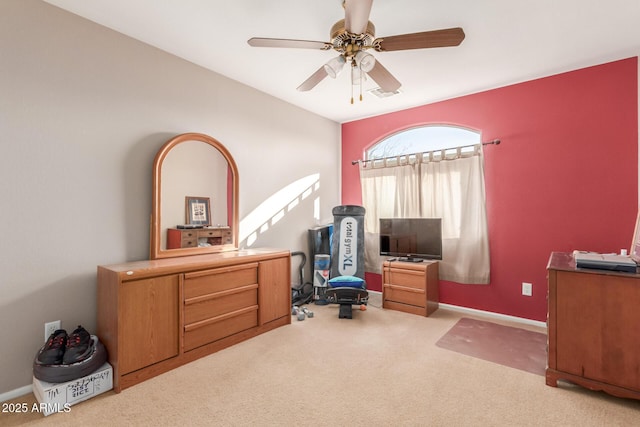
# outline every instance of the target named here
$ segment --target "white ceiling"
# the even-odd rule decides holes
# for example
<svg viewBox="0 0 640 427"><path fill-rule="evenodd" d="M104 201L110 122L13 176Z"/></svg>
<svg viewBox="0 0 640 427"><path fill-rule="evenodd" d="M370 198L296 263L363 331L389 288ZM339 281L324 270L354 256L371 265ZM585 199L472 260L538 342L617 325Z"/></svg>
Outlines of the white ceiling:
<svg viewBox="0 0 640 427"><path fill-rule="evenodd" d="M333 51L250 47L246 41L253 36L324 41L330 41L329 30L334 23L344 17L341 0L87 0L44 0L50 3L305 109L338 122L344 122L411 107L637 55L640 51L640 0L374 0L370 18L376 27L376 37L395 35L461 26L467 35L459 47L374 53L376 57L402 84L400 95L383 100L365 92L364 101L350 104L351 88L348 72L342 72L335 80L327 78L309 92L297 92L296 87L337 53ZM377 86L369 79L365 84L365 90Z"/></svg>

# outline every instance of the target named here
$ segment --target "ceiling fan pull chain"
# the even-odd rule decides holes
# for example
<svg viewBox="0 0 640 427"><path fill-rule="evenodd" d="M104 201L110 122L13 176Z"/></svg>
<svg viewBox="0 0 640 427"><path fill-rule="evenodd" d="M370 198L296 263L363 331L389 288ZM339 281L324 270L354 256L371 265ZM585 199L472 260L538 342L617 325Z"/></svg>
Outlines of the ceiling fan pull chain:
<svg viewBox="0 0 640 427"><path fill-rule="evenodd" d="M351 82L350 87L351 85L351 104L354 104L353 87L355 82L354 79L354 63L352 60L350 78L351 78Z"/></svg>
<svg viewBox="0 0 640 427"><path fill-rule="evenodd" d="M363 98L362 93L362 88L363 76L363 72L361 67L357 67L359 68L360 76L359 82L360 94L360 100L362 103Z"/></svg>

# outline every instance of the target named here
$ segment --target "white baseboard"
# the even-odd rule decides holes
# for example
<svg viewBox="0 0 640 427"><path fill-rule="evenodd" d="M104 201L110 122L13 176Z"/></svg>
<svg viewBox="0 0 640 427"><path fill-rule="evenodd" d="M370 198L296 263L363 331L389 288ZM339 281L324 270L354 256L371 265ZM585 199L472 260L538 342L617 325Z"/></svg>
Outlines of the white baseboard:
<svg viewBox="0 0 640 427"><path fill-rule="evenodd" d="M490 312L469 308L452 305L447 304L439 303L439 307L448 309L454 311L464 312L472 314L481 315L487 317L491 317L504 320L541 327L546 329L547 325L546 322L532 320L498 313Z"/></svg>
<svg viewBox="0 0 640 427"><path fill-rule="evenodd" d="M14 399L18 397L26 395L30 393L32 393L32 386L31 384L0 394L0 402L3 402Z"/></svg>
<svg viewBox="0 0 640 427"><path fill-rule="evenodd" d="M445 308L449 310L484 316L513 322L518 323L526 324L543 328L547 328L546 322L539 321L513 316L497 313L491 312L459 306L441 303L439 303L439 308ZM369 291L369 293L373 293L382 297L382 291Z"/></svg>

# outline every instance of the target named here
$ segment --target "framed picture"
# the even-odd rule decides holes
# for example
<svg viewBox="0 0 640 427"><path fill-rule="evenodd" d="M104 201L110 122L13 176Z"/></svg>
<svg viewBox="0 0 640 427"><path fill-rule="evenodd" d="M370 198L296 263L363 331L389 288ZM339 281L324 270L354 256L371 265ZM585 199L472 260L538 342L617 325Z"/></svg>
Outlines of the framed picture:
<svg viewBox="0 0 640 427"><path fill-rule="evenodd" d="M210 225L211 219L211 215L210 198L206 197L194 197L189 196L185 197L186 215L186 224L197 225Z"/></svg>
<svg viewBox="0 0 640 427"><path fill-rule="evenodd" d="M639 211L636 221L633 238L630 250L630 256L634 261L639 262L640 260L640 213Z"/></svg>

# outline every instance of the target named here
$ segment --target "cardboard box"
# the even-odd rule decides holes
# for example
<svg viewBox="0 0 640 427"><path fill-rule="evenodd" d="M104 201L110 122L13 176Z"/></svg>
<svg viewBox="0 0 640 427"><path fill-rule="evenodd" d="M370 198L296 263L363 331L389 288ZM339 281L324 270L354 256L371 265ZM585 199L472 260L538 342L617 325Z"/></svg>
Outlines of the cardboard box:
<svg viewBox="0 0 640 427"><path fill-rule="evenodd" d="M112 368L109 363L105 363L101 368L86 376L78 379L63 383L53 383L45 382L33 377L33 392L39 404L37 410L47 416L53 413L62 412L69 412L71 406L105 392L113 388L113 377Z"/></svg>

